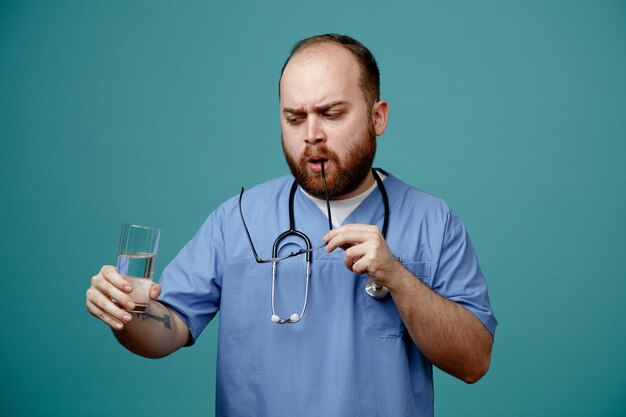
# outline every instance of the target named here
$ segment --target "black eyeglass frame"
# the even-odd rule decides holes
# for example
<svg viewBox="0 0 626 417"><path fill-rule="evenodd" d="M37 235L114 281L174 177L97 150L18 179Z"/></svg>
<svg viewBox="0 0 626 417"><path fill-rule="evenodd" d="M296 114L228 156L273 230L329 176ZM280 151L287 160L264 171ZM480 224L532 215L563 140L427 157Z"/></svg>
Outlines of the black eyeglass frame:
<svg viewBox="0 0 626 417"><path fill-rule="evenodd" d="M295 223L293 209L293 201L295 193L297 189L297 183L295 179L290 192L289 201L289 209L290 225L289 229L279 235L276 239L273 246L272 257L264 259L259 256L252 241L251 236L243 215L242 204L241 204L244 191L244 187L241 188L239 199L239 211L246 235L255 259L256 263L275 263L279 261L300 255L305 254L307 263L311 262L311 252L325 247L329 243L325 242L317 246L313 247L309 238L303 233L295 229ZM294 235L306 241L307 247L283 256L278 256L279 243L285 238ZM321 168L326 200L327 210L327 214L329 225L329 230L333 229L328 190L326 182L324 167L324 163L322 163Z"/></svg>

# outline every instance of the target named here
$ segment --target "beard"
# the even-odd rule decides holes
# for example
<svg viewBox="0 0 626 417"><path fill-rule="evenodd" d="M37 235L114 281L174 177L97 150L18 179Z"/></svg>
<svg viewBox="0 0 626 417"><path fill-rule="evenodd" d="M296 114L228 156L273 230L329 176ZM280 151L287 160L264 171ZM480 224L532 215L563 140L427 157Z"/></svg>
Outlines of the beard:
<svg viewBox="0 0 626 417"><path fill-rule="evenodd" d="M326 196L322 174L310 172L307 161L314 154L333 162L331 172L324 170L328 191L329 198L333 199L347 194L355 190L365 179L371 170L376 151L376 136L372 122L358 144L349 149L345 160L341 161L335 152L331 151L325 144L307 146L298 159L288 153L285 147L284 140L281 139L284 154L292 174L301 187L310 194L318 198L325 199Z"/></svg>

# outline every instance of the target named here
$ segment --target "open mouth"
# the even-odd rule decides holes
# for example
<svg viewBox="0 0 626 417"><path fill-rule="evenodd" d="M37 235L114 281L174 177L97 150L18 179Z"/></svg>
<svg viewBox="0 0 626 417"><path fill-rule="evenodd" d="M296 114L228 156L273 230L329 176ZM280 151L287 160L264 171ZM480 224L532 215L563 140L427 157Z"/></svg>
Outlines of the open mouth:
<svg viewBox="0 0 626 417"><path fill-rule="evenodd" d="M324 163L324 168L326 169L328 165L328 159L320 156L313 156L307 160L307 163L312 172L321 172L322 167L322 163Z"/></svg>

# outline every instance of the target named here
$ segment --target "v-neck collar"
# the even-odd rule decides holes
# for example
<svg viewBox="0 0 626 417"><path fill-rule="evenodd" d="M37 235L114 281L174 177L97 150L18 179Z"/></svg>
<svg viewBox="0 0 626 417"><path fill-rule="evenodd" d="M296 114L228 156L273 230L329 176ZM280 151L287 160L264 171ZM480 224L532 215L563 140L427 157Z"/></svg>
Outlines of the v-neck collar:
<svg viewBox="0 0 626 417"><path fill-rule="evenodd" d="M376 188L362 201L359 204L343 221L341 225L355 223L376 224L382 229L383 221L378 219L384 219L384 206L381 191ZM308 220L315 220L316 224L319 222L326 231L322 236L327 232L328 224L328 220L325 212L306 194L299 184L296 196L299 200L303 200L306 208L316 213L313 217L309 217ZM386 176L382 183L389 195L389 188L393 187L395 177L387 171L383 171ZM296 210L295 217L296 229L298 226L298 214ZM309 211L307 214L312 215Z"/></svg>

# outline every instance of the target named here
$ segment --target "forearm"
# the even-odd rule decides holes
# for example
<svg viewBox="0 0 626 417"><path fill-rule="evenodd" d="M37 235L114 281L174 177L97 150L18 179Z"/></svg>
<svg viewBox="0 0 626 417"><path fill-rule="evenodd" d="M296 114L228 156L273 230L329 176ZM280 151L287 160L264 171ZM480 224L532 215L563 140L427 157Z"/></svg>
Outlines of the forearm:
<svg viewBox="0 0 626 417"><path fill-rule="evenodd" d="M186 344L189 336L188 328L177 315L172 313L167 307L156 301L151 301L146 311L140 314L134 313L131 321L125 325L122 330L112 330L118 341L130 351L144 357L153 358L158 358L166 356L175 351Z"/></svg>
<svg viewBox="0 0 626 417"><path fill-rule="evenodd" d="M477 382L488 370L493 340L490 334L478 319L466 308L437 294L398 263L394 279L389 281L389 289L397 309L412 339L420 350L430 361L443 370L469 383Z"/></svg>
<svg viewBox="0 0 626 417"><path fill-rule="evenodd" d="M395 259L378 227L370 225L352 224L339 227L328 232L323 238L328 244L326 251L331 252L338 248L345 248L344 262L347 268L357 274L367 274L376 284L387 287L390 291L398 311L412 339L421 352L433 363L447 372L469 383L477 381L488 370L492 344L492 337L479 320L465 308L438 295L407 270Z"/></svg>

